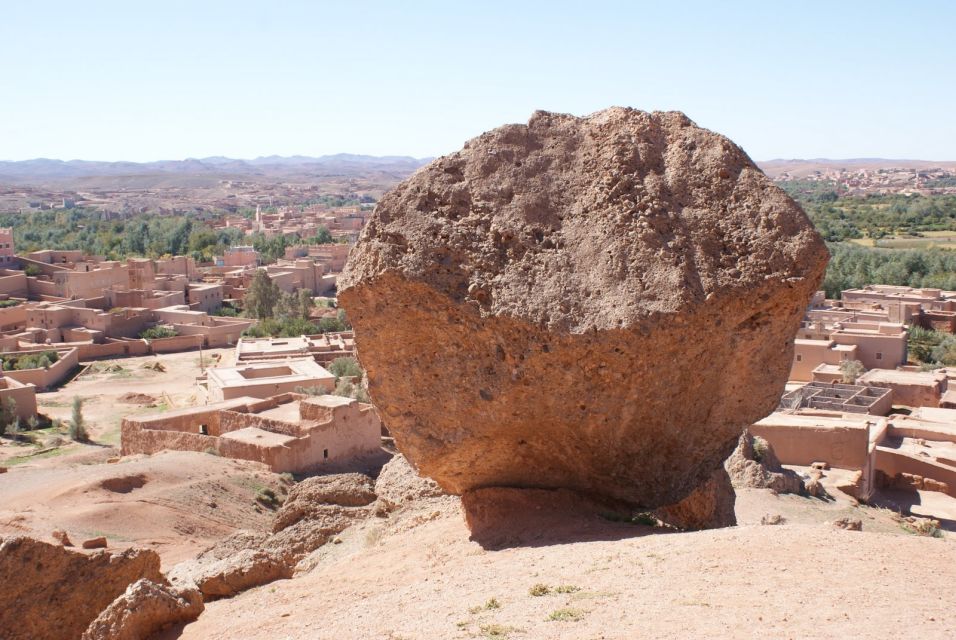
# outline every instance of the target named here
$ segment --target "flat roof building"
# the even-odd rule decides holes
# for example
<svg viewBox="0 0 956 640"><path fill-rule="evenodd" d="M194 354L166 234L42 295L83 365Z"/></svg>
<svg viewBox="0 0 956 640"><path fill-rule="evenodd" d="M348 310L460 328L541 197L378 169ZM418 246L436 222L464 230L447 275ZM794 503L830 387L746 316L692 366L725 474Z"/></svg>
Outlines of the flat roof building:
<svg viewBox="0 0 956 640"><path fill-rule="evenodd" d="M381 444L381 422L374 408L350 398L327 395L315 397L292 393L263 399L244 397L197 407L124 418L121 427L121 455L152 454L163 450L214 451L224 457L262 462L276 472L303 472L329 464L342 463L378 452Z"/></svg>
<svg viewBox="0 0 956 640"><path fill-rule="evenodd" d="M330 392L334 389L335 377L311 358L302 358L244 364L233 367L221 367L207 370L205 383L210 399L214 401L221 401L244 397L264 398L294 392L298 389L314 389L319 391Z"/></svg>

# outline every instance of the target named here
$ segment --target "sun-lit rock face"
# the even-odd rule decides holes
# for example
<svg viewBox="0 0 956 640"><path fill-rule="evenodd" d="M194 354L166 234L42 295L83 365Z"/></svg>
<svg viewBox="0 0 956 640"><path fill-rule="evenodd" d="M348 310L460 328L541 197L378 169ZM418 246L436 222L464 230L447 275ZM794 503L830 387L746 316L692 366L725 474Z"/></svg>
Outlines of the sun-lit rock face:
<svg viewBox="0 0 956 640"><path fill-rule="evenodd" d="M537 111L527 125L507 125L470 140L461 151L435 160L387 194L378 205L340 280L340 300L354 326L360 360L368 371L369 391L399 448L418 469L452 493L493 486L567 488L651 508L676 503L706 481L732 451L743 429L775 408L791 365L793 338L810 295L818 287L828 258L825 246L798 205L770 182L741 149L724 137L698 127L681 113L612 108L583 118Z"/></svg>

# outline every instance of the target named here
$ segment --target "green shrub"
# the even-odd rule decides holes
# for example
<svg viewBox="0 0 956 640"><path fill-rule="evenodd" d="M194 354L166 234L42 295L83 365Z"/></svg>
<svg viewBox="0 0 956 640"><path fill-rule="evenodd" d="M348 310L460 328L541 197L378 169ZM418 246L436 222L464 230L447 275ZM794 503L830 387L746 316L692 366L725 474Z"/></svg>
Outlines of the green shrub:
<svg viewBox="0 0 956 640"><path fill-rule="evenodd" d="M56 351L48 350L48 351L12 354L3 354L0 358L4 370L22 370L47 368L60 359Z"/></svg>
<svg viewBox="0 0 956 640"><path fill-rule="evenodd" d="M281 505L281 501L273 489L267 487L259 489L256 494L255 501L271 509L274 509Z"/></svg>
<svg viewBox="0 0 956 640"><path fill-rule="evenodd" d="M8 308L16 306L20 304L20 301L16 300L6 299L8 300L0 300L0 308Z"/></svg>
<svg viewBox="0 0 956 640"><path fill-rule="evenodd" d="M139 334L140 338L152 340L174 337L178 335L177 331L171 327L165 326L154 326L143 331Z"/></svg>
<svg viewBox="0 0 956 640"><path fill-rule="evenodd" d="M584 616L584 612L578 609L568 608L564 608L555 611L550 614L548 618L549 621L574 621L581 620Z"/></svg>
<svg viewBox="0 0 956 640"><path fill-rule="evenodd" d="M552 592L548 585L542 583L538 583L529 588L529 595L536 597L539 597L548 595Z"/></svg>
<svg viewBox="0 0 956 640"><path fill-rule="evenodd" d="M363 375L363 371L357 360L352 357L340 357L333 360L328 367L329 372L339 378L344 376L349 377L361 378Z"/></svg>

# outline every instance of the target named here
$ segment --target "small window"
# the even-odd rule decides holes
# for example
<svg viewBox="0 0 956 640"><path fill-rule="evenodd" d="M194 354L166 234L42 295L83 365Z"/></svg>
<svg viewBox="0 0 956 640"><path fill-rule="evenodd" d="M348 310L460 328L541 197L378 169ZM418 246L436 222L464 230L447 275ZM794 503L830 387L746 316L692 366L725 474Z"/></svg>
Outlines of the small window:
<svg viewBox="0 0 956 640"><path fill-rule="evenodd" d="M199 433L202 435L208 435L208 428L206 424L200 424L199 429Z"/></svg>
<svg viewBox="0 0 956 640"><path fill-rule="evenodd" d="M797 362L801 362L802 360L802 355L798 354L796 356L796 360Z"/></svg>
<svg viewBox="0 0 956 640"><path fill-rule="evenodd" d="M328 459L329 455L329 451L328 449L324 449L323 452L323 457L324 459Z"/></svg>
<svg viewBox="0 0 956 640"><path fill-rule="evenodd" d="M881 352L877 352L876 354L876 358L877 360L881 360L883 359L883 355Z"/></svg>

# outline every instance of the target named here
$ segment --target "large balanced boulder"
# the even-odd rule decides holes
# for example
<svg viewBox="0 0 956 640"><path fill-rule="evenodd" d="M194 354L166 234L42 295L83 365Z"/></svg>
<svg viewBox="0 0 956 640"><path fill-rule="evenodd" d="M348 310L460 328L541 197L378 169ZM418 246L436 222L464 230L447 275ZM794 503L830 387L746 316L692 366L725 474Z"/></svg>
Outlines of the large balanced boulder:
<svg viewBox="0 0 956 640"><path fill-rule="evenodd" d="M160 571L160 558L153 550L129 549L114 553L103 551L87 554L26 537L12 537L0 540L0 603L0 636L6 640L57 640L80 637L94 619L133 583L143 578L158 584L167 583Z"/></svg>
<svg viewBox="0 0 956 640"><path fill-rule="evenodd" d="M820 283L827 259L826 248L801 208L767 178L736 144L697 126L681 113L612 108L583 118L537 111L527 125L507 125L470 140L461 151L433 161L382 198L339 279L340 299L354 327L359 356L368 373L368 389L398 447L416 467L452 494L489 486L565 488L652 508L676 503L705 482L731 452L744 428L770 412L778 402L791 363L793 338L809 298Z"/></svg>

